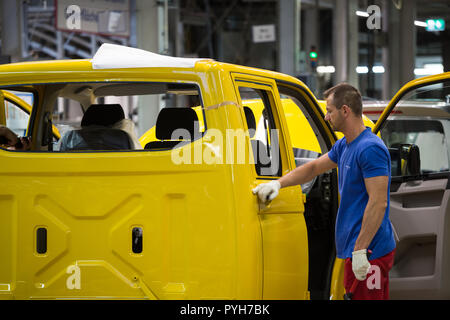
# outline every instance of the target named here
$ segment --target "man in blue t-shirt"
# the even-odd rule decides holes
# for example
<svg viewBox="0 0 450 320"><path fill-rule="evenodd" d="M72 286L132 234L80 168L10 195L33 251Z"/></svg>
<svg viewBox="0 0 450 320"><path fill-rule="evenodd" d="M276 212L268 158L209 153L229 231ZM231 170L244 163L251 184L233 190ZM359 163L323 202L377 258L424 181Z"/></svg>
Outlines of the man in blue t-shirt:
<svg viewBox="0 0 450 320"><path fill-rule="evenodd" d="M258 185L253 191L264 202L273 200L278 194L280 188L302 184L331 169L338 167L340 202L336 223L336 241L337 257L345 259L344 286L348 293L353 285L352 292L354 299L389 299L388 275L394 261L395 243L392 227L389 218L389 202L391 162L389 152L382 140L372 133L371 129L365 127L362 117L362 99L358 90L347 83L341 83L325 91L324 96L327 102L325 120L329 122L334 130L342 132L345 136L336 142L330 151L313 161L298 167L280 179ZM379 278L369 284L367 277L369 270ZM365 285L359 282L365 281Z"/></svg>

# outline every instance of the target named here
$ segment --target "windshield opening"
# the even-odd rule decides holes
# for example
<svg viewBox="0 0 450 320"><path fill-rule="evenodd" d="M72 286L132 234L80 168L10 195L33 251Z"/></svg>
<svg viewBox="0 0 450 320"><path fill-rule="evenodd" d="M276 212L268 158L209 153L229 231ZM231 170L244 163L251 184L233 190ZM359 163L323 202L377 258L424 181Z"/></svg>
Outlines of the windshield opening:
<svg viewBox="0 0 450 320"><path fill-rule="evenodd" d="M396 120L388 120L381 133L382 138L386 145L390 148L400 144L414 144L418 146L420 151L420 157L422 173L431 173L449 171L449 154L443 124L447 127L450 127L450 121L446 119L432 120L419 119L415 120L398 119Z"/></svg>

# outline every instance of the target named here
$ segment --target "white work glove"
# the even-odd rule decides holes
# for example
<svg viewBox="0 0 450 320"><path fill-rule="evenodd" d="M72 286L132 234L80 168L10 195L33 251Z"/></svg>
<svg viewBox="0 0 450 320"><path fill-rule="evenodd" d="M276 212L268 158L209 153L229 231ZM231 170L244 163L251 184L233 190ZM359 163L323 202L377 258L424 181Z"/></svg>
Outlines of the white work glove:
<svg viewBox="0 0 450 320"><path fill-rule="evenodd" d="M371 266L367 258L367 250L365 249L364 249L352 252L352 269L356 278L360 281L365 280L368 272Z"/></svg>
<svg viewBox="0 0 450 320"><path fill-rule="evenodd" d="M280 183L276 180L274 180L267 183L264 183L260 184L252 190L253 194L257 194L260 200L264 203L271 201L277 196L281 187Z"/></svg>

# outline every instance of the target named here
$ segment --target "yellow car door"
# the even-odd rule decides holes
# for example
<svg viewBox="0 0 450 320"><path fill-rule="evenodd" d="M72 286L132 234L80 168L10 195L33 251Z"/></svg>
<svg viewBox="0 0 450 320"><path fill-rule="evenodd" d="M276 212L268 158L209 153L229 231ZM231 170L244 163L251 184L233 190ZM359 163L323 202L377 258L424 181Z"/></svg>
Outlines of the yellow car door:
<svg viewBox="0 0 450 320"><path fill-rule="evenodd" d="M296 186L280 190L280 195L267 206L259 204L259 217L262 231L263 265L263 299L302 299L309 298L307 283L307 234L303 213L304 209L300 187ZM253 107L256 128L252 128L247 117L247 126L254 131L250 134L256 138L251 140L255 163L255 180L256 184L270 181L277 178L293 169L295 165L293 160L292 149L276 84L272 79L242 74L233 74L236 91L239 95L241 105L245 108L249 104L245 97L254 97L253 103L258 103L260 108ZM270 158L268 163L263 163L262 154Z"/></svg>

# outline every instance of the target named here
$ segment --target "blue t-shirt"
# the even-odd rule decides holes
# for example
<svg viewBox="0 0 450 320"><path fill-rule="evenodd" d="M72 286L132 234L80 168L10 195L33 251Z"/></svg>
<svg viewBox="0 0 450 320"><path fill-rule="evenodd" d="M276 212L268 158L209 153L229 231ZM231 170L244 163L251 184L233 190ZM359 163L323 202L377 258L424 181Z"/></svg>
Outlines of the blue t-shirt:
<svg viewBox="0 0 450 320"><path fill-rule="evenodd" d="M388 176L389 178L387 199L388 203L384 218L368 249L372 250L371 260L378 258L391 252L396 246L391 223L389 219L389 203L391 162L389 152L382 140L370 131L369 127L351 142L347 144L346 138L339 139L328 153L329 158L334 162L338 164L339 191L341 198L336 221L336 241L337 257L344 259L352 256L353 249L361 228L364 213L368 200L368 194L365 186L364 179L379 176Z"/></svg>

